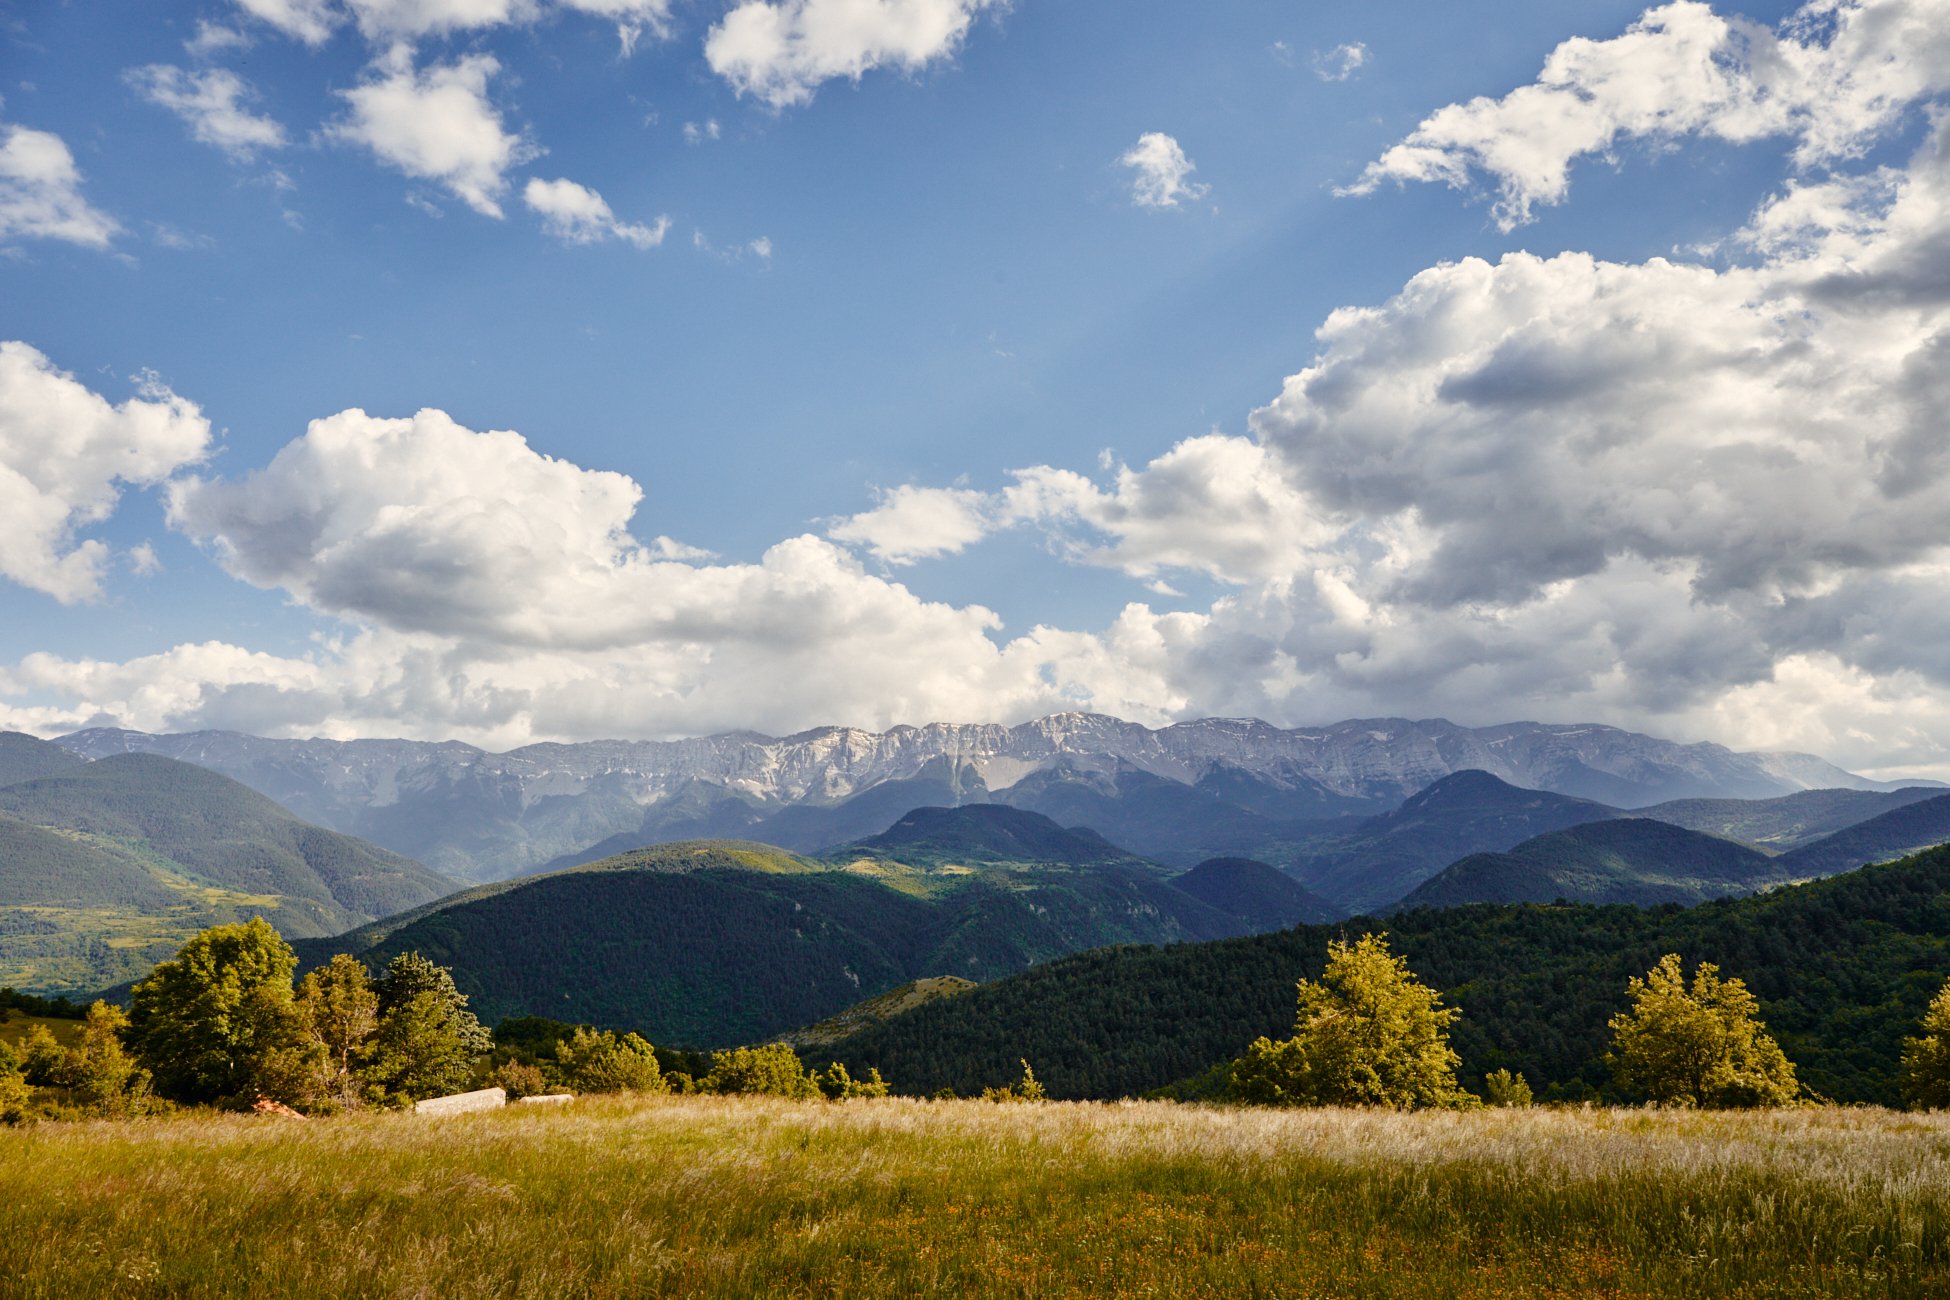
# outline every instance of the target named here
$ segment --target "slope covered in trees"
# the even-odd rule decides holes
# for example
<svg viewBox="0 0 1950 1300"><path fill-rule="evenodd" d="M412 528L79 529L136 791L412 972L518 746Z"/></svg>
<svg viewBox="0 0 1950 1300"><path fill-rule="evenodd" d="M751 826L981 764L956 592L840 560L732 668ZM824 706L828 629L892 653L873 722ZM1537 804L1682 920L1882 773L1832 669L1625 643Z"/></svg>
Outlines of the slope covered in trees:
<svg viewBox="0 0 1950 1300"><path fill-rule="evenodd" d="M148 755L125 755L63 765L60 770L0 787L0 917L0 982L41 989L95 989L141 973L190 935L210 925L264 915L289 936L321 936L449 893L455 883L417 863L350 837L305 823L262 795L204 768ZM14 751L41 752L16 743Z"/></svg>
<svg viewBox="0 0 1950 1300"><path fill-rule="evenodd" d="M81 765L84 760L57 745L17 731L0 731L0 787L39 777L54 775Z"/></svg>
<svg viewBox="0 0 1950 1300"><path fill-rule="evenodd" d="M890 832L813 860L764 845L717 841L655 846L572 870L480 887L328 941L303 941L297 947L309 961L344 948L373 963L400 951L421 951L447 967L484 1016L541 1015L645 1032L656 1042L705 1047L761 1040L814 1022L909 981L947 975L985 982L1076 951L1104 945L1202 940L1275 928L1309 905L1306 892L1262 864L1246 864L1248 879L1219 866L1199 878L1217 903L1176 885L1171 871L1126 853L1090 832L1069 832L1039 815L994 805L916 810Z"/></svg>
<svg viewBox="0 0 1950 1300"><path fill-rule="evenodd" d="M1747 893L1785 878L1776 860L1746 845L1653 820L1621 818L1591 823L1533 838L1504 853L1475 854L1457 861L1407 895L1397 908L1458 906L1470 903L1567 902L1689 905L1715 898Z"/></svg>
<svg viewBox="0 0 1950 1300"><path fill-rule="evenodd" d="M1813 1091L1836 1100L1896 1103L1900 1046L1950 971L1950 847L1753 897L1678 907L1492 905L1431 909L1206 944L1114 949L1077 954L891 1020L824 1050L857 1073L874 1066L909 1091L974 1091L1012 1079L1020 1057L1032 1060L1053 1097L1112 1097L1142 1093L1192 1076L1238 1055L1255 1037L1284 1035L1291 1028L1295 981L1319 975L1332 939L1385 930L1395 951L1460 1014L1452 1032L1467 1087L1498 1067L1521 1071L1545 1096L1598 1096L1611 1082L1602 1058L1608 1043L1607 1020L1623 1008L1626 983L1670 952L1718 965L1757 995L1767 1025Z"/></svg>
<svg viewBox="0 0 1950 1300"><path fill-rule="evenodd" d="M1945 793L1941 787L1922 786L1884 792L1849 789L1813 789L1768 799L1693 799L1673 801L1631 811L1631 816L1651 819L1747 843L1766 853L1786 852L1882 814Z"/></svg>

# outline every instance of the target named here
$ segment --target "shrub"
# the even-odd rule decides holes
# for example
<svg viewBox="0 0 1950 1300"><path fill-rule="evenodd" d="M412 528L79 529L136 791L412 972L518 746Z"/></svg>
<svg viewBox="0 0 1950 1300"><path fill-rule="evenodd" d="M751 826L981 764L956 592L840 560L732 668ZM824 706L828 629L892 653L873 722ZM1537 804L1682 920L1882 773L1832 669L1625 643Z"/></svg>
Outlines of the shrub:
<svg viewBox="0 0 1950 1300"><path fill-rule="evenodd" d="M580 1093L640 1092L654 1093L666 1090L652 1044L633 1032L620 1037L613 1032L577 1028L570 1039L558 1043L556 1051L556 1073L566 1087Z"/></svg>
<svg viewBox="0 0 1950 1300"><path fill-rule="evenodd" d="M1498 1069L1487 1074L1484 1079L1483 1100L1492 1107L1527 1107L1533 1104L1533 1092L1521 1072L1514 1074L1507 1069Z"/></svg>
<svg viewBox="0 0 1950 1300"><path fill-rule="evenodd" d="M759 1047L743 1047L712 1053L710 1073L700 1082L700 1090L724 1094L765 1095L807 1099L820 1096L821 1092L813 1077L806 1072L796 1054L785 1044L775 1043Z"/></svg>
<svg viewBox="0 0 1950 1300"><path fill-rule="evenodd" d="M1905 1101L1914 1109L1935 1109L1950 1108L1950 983L1946 983L1933 1000L1922 1019L1920 1036L1904 1039L1901 1069L1902 1090Z"/></svg>

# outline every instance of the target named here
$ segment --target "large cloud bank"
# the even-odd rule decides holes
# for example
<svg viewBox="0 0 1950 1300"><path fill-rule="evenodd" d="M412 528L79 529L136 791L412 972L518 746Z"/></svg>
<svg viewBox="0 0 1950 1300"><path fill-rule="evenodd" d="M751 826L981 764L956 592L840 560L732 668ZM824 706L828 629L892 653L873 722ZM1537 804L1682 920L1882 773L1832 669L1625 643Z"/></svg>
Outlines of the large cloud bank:
<svg viewBox="0 0 1950 1300"><path fill-rule="evenodd" d="M1720 263L1611 262L1576 252L1429 267L1381 304L1338 310L1317 331L1317 346L1239 432L1193 435L1149 462L1088 474L1064 466L1025 465L994 485L895 486L872 508L740 564L713 560L637 520L638 484L541 454L515 433L470 431L436 410L399 420L349 410L318 421L255 474L174 479L169 516L240 580L286 593L344 629L307 657L263 657L218 642L117 665L34 656L0 674L13 723L48 729L103 718L135 725L518 739L1025 716L1056 707L1088 707L1156 723L1191 714L1252 714L1291 723L1373 714L1585 718L1756 747L1802 747L1890 773L1943 766L1950 705L1950 118L1937 118L1902 166L1850 164L1850 153L1919 119L1935 94L1950 4L1821 5L1772 32L1684 4L1655 10L1617 42L1584 42L1543 81L1625 125L1566 136L1561 114L1502 109L1522 94L1462 107L1496 128L1449 162L1501 177L1509 216L1562 196L1558 173L1623 132L1782 138L1811 169L1757 208ZM928 601L889 575L977 546L999 530L1031 530L1067 562L1116 571L1178 603L1135 599L1107 627L1004 629L987 609ZM1687 66L1730 79L1697 103L1667 94ZM1217 592L1197 603L1173 595L1173 581ZM68 506L42 551L60 557ZM1741 34L1742 61L1722 57L1727 31ZM1669 121L1626 111L1665 100Z"/></svg>

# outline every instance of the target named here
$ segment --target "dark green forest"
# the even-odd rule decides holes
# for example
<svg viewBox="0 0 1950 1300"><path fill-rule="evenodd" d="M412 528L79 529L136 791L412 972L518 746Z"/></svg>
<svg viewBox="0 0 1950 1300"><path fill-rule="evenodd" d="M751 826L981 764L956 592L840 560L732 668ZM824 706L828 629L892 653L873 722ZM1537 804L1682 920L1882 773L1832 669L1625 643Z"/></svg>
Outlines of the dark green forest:
<svg viewBox="0 0 1950 1300"><path fill-rule="evenodd" d="M1950 847L1816 882L1699 906L1479 905L1353 920L1213 943L1106 949L1063 958L873 1027L820 1051L858 1073L874 1066L908 1093L973 1092L1014 1079L1026 1057L1055 1098L1134 1096L1189 1079L1236 1055L1257 1036L1291 1032L1296 980L1319 975L1330 940L1382 930L1418 975L1463 1012L1452 1033L1466 1086L1498 1067L1522 1072L1548 1099L1605 1098L1611 1081L1603 1062L1609 1018L1624 1007L1627 978L1645 973L1666 951L1714 963L1751 986L1767 1023L1814 1094L1840 1102L1899 1103L1895 1078L1902 1040L1950 973Z"/></svg>

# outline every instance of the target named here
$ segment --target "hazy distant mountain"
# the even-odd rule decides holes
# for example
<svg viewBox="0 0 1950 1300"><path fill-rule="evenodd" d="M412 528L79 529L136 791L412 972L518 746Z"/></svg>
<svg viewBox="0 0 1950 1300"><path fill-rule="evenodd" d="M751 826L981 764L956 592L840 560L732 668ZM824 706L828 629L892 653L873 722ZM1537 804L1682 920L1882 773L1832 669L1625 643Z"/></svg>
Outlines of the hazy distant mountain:
<svg viewBox="0 0 1950 1300"><path fill-rule="evenodd" d="M1474 853L1506 850L1545 832L1619 816L1618 810L1592 801L1512 785L1487 772L1471 770L1444 777L1406 800L1399 808L1308 846L1290 870L1314 892L1350 913L1370 912L1394 903L1457 860Z"/></svg>
<svg viewBox="0 0 1950 1300"><path fill-rule="evenodd" d="M1341 911L1276 868L1264 863L1242 858L1213 858L1170 880L1171 885L1222 912L1250 923L1256 932L1331 921L1341 917Z"/></svg>
<svg viewBox="0 0 1950 1300"><path fill-rule="evenodd" d="M1939 795L1886 812L1789 852L1775 860L1788 878L1805 879L1844 872L1866 864L1892 861L1918 851L1950 842L1950 795Z"/></svg>
<svg viewBox="0 0 1950 1300"><path fill-rule="evenodd" d="M0 983L39 988L91 989L137 974L203 926L262 914L289 936L323 935L436 898L455 889L457 882L369 843L301 821L269 799L214 771L152 755L130 754L66 766L60 773L0 786Z"/></svg>
<svg viewBox="0 0 1950 1300"><path fill-rule="evenodd" d="M1458 860L1408 894L1398 905L1402 910L1422 906L1448 907L1471 903L1569 902L1692 905L1709 899L1749 893L1785 879L1779 862L1749 846L1643 817L1592 822L1533 838L1505 852L1475 854Z"/></svg>
<svg viewBox="0 0 1950 1300"><path fill-rule="evenodd" d="M1887 792L1844 789L1817 789L1765 800L1710 799L1679 800L1635 810L1635 815L1741 841L1767 852L1786 852L1898 808L1942 795L1942 787L1909 787Z"/></svg>
<svg viewBox="0 0 1950 1300"><path fill-rule="evenodd" d="M884 829L906 809L851 802L892 781L933 783L929 793L903 792L889 803L1007 802L1092 827L1129 850L1184 866L1216 854L1288 858L1297 829L1343 815L1379 813L1455 771L1482 770L1508 783L1630 808L1681 798L1767 798L1815 787L1888 789L1806 755L1741 754L1713 744L1682 745L1608 727L1519 723L1472 729L1442 721L1364 720L1288 730L1251 720L1207 719L1153 729L1098 715L1072 713L1014 726L934 724L875 732L828 727L781 739L743 732L681 741L539 744L496 755L457 742L269 740L224 731L162 736L106 728L74 733L60 743L86 758L141 751L196 763L244 782L307 820L363 837L453 874L481 880L505 877L582 854L599 844L708 833L767 838L756 826L793 808L810 810L775 824L771 833L809 850L863 833L816 810L872 810Z"/></svg>

